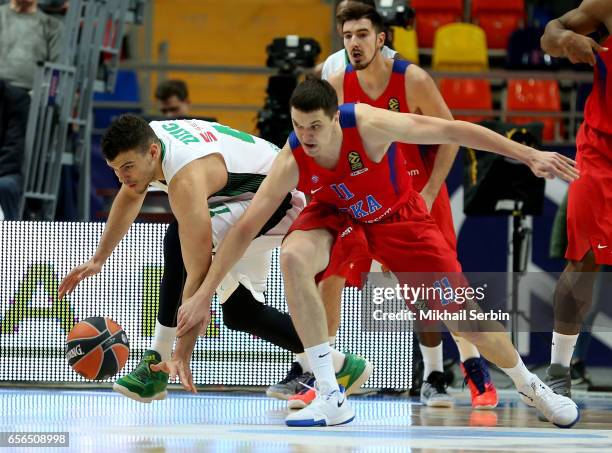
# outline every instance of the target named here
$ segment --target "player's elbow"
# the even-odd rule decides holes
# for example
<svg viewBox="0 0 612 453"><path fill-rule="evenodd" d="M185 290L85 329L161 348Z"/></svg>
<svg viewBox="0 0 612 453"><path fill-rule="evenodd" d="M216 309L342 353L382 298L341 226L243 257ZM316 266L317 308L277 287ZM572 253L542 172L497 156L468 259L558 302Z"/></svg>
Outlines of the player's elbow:
<svg viewBox="0 0 612 453"><path fill-rule="evenodd" d="M469 123L459 120L451 120L443 122L440 128L440 135L445 143L452 144L461 144L465 136L467 127Z"/></svg>

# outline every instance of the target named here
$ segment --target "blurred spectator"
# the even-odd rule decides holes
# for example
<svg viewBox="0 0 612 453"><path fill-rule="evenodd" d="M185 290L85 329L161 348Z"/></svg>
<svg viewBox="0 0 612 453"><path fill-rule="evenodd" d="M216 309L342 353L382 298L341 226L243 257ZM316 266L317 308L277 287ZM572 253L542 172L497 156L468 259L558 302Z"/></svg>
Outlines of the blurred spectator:
<svg viewBox="0 0 612 453"><path fill-rule="evenodd" d="M13 85L31 90L36 69L37 61L57 61L61 51L61 37L63 29L62 22L57 19L46 14L38 9L38 0L11 0L9 4L0 6L0 63L0 78L10 81Z"/></svg>
<svg viewBox="0 0 612 453"><path fill-rule="evenodd" d="M164 116L174 118L186 117L189 113L190 105L188 90L186 83L182 80L169 80L161 82L158 86L155 93L155 98L157 99L159 109Z"/></svg>
<svg viewBox="0 0 612 453"><path fill-rule="evenodd" d="M18 219L18 209L22 188L22 178L21 169L23 158L27 121L30 101L30 97L25 89L15 87L4 81L0 80L0 219L13 220Z"/></svg>
<svg viewBox="0 0 612 453"><path fill-rule="evenodd" d="M38 0L38 5L41 10L45 13L49 15L57 18L61 21L63 21L63 17L66 15L69 5L69 0Z"/></svg>

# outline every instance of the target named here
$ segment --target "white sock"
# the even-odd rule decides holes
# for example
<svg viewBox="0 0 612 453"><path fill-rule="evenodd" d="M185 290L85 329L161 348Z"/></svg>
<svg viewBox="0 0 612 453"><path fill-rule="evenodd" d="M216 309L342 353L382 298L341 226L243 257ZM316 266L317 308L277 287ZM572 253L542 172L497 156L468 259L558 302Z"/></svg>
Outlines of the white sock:
<svg viewBox="0 0 612 453"><path fill-rule="evenodd" d="M332 356L332 350L327 342L305 349L309 361L312 367L315 378L320 388L328 390L331 392L335 390L339 390L334 371Z"/></svg>
<svg viewBox="0 0 612 453"><path fill-rule="evenodd" d="M295 354L296 361L299 363L302 368L303 373L304 372L312 372L313 371L309 361L305 352L301 353Z"/></svg>
<svg viewBox="0 0 612 453"><path fill-rule="evenodd" d="M443 372L443 363L442 342L437 346L433 347L429 347L419 344L420 350L423 358L424 366L424 370L423 379L426 380L433 371Z"/></svg>
<svg viewBox="0 0 612 453"><path fill-rule="evenodd" d="M469 342L465 339L451 334L457 346L460 356L460 360L462 363L471 358L479 358L480 354L476 346Z"/></svg>
<svg viewBox="0 0 612 453"><path fill-rule="evenodd" d="M177 329L176 327L168 327L161 325L159 321L156 320L155 332L153 342L151 349L159 353L162 361L169 361L171 357Z"/></svg>
<svg viewBox="0 0 612 453"><path fill-rule="evenodd" d="M341 370L344 364L345 358L345 354L332 348L332 360L334 368L334 372L337 373Z"/></svg>
<svg viewBox="0 0 612 453"><path fill-rule="evenodd" d="M526 368L520 356L516 353L518 359L518 363L514 367L510 368L499 368L504 372L511 378L515 385L518 390L525 385L529 385L534 375Z"/></svg>
<svg viewBox="0 0 612 453"><path fill-rule="evenodd" d="M566 335L555 332L553 334L551 349L551 364L558 364L569 367L578 337L578 335Z"/></svg>
<svg viewBox="0 0 612 453"><path fill-rule="evenodd" d="M342 368L344 364L345 358L345 354L332 348L332 360L334 368L335 373L339 372ZM295 354L296 360L302 367L303 372L314 372L311 366L306 353L303 353Z"/></svg>
<svg viewBox="0 0 612 453"><path fill-rule="evenodd" d="M329 336L329 341L330 347L335 348L336 338L336 336Z"/></svg>

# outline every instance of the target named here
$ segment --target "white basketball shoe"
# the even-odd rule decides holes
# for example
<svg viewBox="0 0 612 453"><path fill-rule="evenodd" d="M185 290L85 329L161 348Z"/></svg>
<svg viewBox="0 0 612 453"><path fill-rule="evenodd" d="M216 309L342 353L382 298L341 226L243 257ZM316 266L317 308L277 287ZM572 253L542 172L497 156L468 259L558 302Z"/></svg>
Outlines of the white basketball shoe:
<svg viewBox="0 0 612 453"><path fill-rule="evenodd" d="M329 426L345 424L350 422L355 418L355 413L350 405L346 396L344 386L339 386L341 390L330 390L329 387L317 386L316 391L316 397L310 405L296 412L291 413L286 417L285 421L288 426L298 427Z"/></svg>
<svg viewBox="0 0 612 453"><path fill-rule="evenodd" d="M570 428L578 422L580 416L579 411L577 406L570 398L554 393L551 388L544 384L536 375L532 375L531 383L521 386L518 390L523 401L528 405L532 407L536 407L548 420L556 426L562 428Z"/></svg>

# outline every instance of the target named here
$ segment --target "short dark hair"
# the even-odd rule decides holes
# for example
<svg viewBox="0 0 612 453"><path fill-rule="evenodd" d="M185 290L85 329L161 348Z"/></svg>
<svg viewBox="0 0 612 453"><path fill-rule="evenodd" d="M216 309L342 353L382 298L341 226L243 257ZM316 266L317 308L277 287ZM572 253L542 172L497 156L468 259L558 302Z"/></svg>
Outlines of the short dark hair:
<svg viewBox="0 0 612 453"><path fill-rule="evenodd" d="M355 2L356 3L361 3L369 6L376 7L376 3L375 0L341 0L338 2L338 6L343 1L347 1L347 3Z"/></svg>
<svg viewBox="0 0 612 453"><path fill-rule="evenodd" d="M156 134L147 122L142 118L132 114L124 114L112 122L110 126L103 135L101 142L102 153L105 159L112 162L122 152L131 150L135 150L144 153L148 150L150 145L158 140Z"/></svg>
<svg viewBox="0 0 612 453"><path fill-rule="evenodd" d="M290 106L300 111L307 113L313 112L322 109L327 116L331 118L337 112L338 106L338 98L335 90L329 82L313 77L309 77L297 86L290 99Z"/></svg>
<svg viewBox="0 0 612 453"><path fill-rule="evenodd" d="M370 20L377 34L384 31L384 23L382 17L377 11L375 7L362 3L353 1L349 3L343 8L341 10L336 18L338 24L342 27L347 21L358 20L365 18Z"/></svg>
<svg viewBox="0 0 612 453"><path fill-rule="evenodd" d="M173 96L176 96L179 100L184 101L188 98L188 89L186 83L182 80L177 79L173 80L167 80L160 83L157 87L155 93L155 97L159 100L164 101Z"/></svg>

